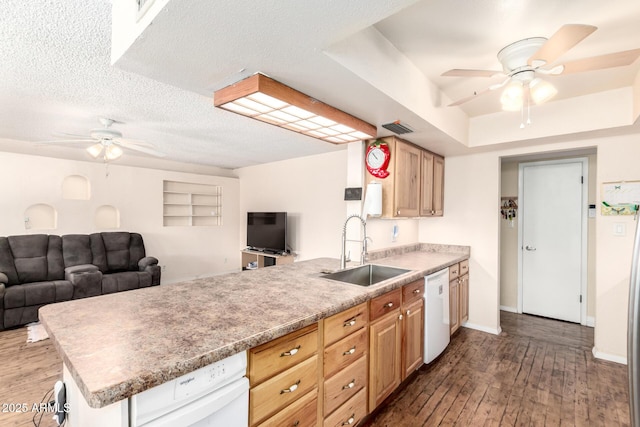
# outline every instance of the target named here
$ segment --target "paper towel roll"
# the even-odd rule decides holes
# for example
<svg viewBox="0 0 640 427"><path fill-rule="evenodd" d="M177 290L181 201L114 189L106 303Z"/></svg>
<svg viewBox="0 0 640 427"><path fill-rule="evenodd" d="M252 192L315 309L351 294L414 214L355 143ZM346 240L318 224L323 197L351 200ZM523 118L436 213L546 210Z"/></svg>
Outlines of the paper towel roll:
<svg viewBox="0 0 640 427"><path fill-rule="evenodd" d="M370 182L367 186L363 207L362 216L366 218L366 214L373 217L378 217L382 215L382 187L381 183L375 182Z"/></svg>

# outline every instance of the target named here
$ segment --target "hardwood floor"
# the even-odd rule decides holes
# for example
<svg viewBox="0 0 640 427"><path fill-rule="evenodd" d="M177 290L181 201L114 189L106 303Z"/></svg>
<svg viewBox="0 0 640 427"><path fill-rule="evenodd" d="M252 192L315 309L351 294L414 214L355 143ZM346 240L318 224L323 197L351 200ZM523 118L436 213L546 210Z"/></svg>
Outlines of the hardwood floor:
<svg viewBox="0 0 640 427"><path fill-rule="evenodd" d="M498 336L464 328L455 334L447 350L433 363L420 369L410 383L388 399L384 408L365 424L369 427L396 426L525 426L629 426L629 416L626 366L596 359L592 356L593 328L531 316L501 312L502 335Z"/></svg>
<svg viewBox="0 0 640 427"><path fill-rule="evenodd" d="M52 418L53 414L46 412L37 413L33 411L33 404L39 405L46 393L53 389L54 382L62 377L62 363L50 339L32 343L26 343L27 335L27 327L0 332L0 426L34 426L33 419L35 414L37 422L42 414L40 426L47 427L56 425ZM23 407L27 412L18 412L18 408L22 411Z"/></svg>
<svg viewBox="0 0 640 427"><path fill-rule="evenodd" d="M461 426L499 425L504 426L561 426L629 426L626 366L595 359L591 352L593 345L593 329L537 317L501 312L503 334L497 336L465 328L456 333L444 354L429 366L421 368L410 383L388 399L383 409L367 422L367 427ZM0 332L0 404L27 404L30 410L25 413L0 412L0 426L33 426L31 406L38 403L61 375L62 363L49 340L26 344L26 328ZM55 425L47 412L39 425L46 427Z"/></svg>

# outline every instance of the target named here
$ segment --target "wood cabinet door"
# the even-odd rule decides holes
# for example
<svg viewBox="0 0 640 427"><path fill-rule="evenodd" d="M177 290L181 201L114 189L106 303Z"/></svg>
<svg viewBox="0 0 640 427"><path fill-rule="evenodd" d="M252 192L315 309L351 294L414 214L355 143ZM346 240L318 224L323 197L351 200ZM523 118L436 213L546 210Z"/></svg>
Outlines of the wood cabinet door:
<svg viewBox="0 0 640 427"><path fill-rule="evenodd" d="M450 281L450 294L449 303L450 325L450 333L452 334L459 328L460 324L459 319L459 285L457 277L456 279Z"/></svg>
<svg viewBox="0 0 640 427"><path fill-rule="evenodd" d="M403 217L418 217L420 212L419 206L420 202L420 172L421 156L422 150L412 145L396 139L395 164L395 172L396 176L394 188L394 216Z"/></svg>
<svg viewBox="0 0 640 427"><path fill-rule="evenodd" d="M423 363L424 341L424 300L421 298L413 303L403 306L403 348L402 381L415 370L419 368Z"/></svg>
<svg viewBox="0 0 640 427"><path fill-rule="evenodd" d="M434 212L433 215L436 216L443 216L444 190L444 158L438 155L434 155L433 178L433 199L432 208Z"/></svg>
<svg viewBox="0 0 640 427"><path fill-rule="evenodd" d="M402 331L400 310L399 308L389 313L370 325L370 333L369 396L369 411L373 411L378 405L398 387L401 381L401 361Z"/></svg>
<svg viewBox="0 0 640 427"><path fill-rule="evenodd" d="M426 151L422 151L421 174L421 183L420 216L430 216L434 215L433 196L434 187L433 183L434 171L434 160L435 156L433 153Z"/></svg>
<svg viewBox="0 0 640 427"><path fill-rule="evenodd" d="M460 325L468 320L469 296L469 275L465 273L460 279L459 290L459 294L460 302L459 300L460 312L459 311L460 318Z"/></svg>

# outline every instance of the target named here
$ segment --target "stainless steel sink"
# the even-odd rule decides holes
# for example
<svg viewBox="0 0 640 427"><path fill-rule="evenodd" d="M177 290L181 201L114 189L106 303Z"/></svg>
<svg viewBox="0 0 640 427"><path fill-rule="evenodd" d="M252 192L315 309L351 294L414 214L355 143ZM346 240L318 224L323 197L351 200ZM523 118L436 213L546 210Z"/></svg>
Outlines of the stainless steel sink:
<svg viewBox="0 0 640 427"><path fill-rule="evenodd" d="M401 275L410 271L405 269L370 264L344 270L324 275L323 277L328 279L363 286L370 286L385 280Z"/></svg>

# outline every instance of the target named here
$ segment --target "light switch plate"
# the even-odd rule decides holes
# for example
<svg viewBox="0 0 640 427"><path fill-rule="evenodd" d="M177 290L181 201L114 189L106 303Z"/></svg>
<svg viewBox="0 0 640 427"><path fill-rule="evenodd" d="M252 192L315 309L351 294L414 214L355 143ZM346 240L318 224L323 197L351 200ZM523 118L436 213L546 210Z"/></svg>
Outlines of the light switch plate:
<svg viewBox="0 0 640 427"><path fill-rule="evenodd" d="M625 236L626 234L626 224L624 223L614 223L613 230L613 234L616 236Z"/></svg>

